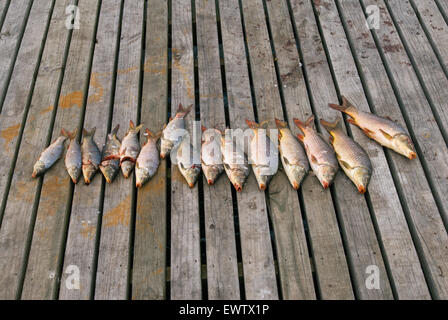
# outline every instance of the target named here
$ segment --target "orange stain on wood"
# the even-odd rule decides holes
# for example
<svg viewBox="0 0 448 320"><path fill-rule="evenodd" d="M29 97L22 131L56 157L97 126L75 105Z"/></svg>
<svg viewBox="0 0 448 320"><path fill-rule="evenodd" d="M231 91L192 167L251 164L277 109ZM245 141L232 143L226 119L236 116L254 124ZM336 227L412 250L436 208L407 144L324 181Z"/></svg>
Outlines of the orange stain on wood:
<svg viewBox="0 0 448 320"><path fill-rule="evenodd" d="M166 52L163 57L159 58L159 57L156 58L152 57L148 58L144 65L144 72L147 73L151 73L159 75L166 75L167 73L167 67L165 63L166 59Z"/></svg>
<svg viewBox="0 0 448 320"><path fill-rule="evenodd" d="M96 230L96 226L92 225L88 222L84 221L81 222L82 227L81 232L81 236L84 238L89 239L91 240L95 238Z"/></svg>
<svg viewBox="0 0 448 320"><path fill-rule="evenodd" d="M121 69L117 70L117 74L125 74L135 71L139 71L139 67L138 66L134 66L129 68L123 69Z"/></svg>
<svg viewBox="0 0 448 320"><path fill-rule="evenodd" d="M104 89L98 78L99 78L99 74L97 73L93 73L91 77L91 84L90 82L91 88L95 89L95 92L89 96L88 101L90 103L95 103L100 102L104 94Z"/></svg>
<svg viewBox="0 0 448 320"><path fill-rule="evenodd" d="M4 149L7 153L9 150L9 145L19 134L19 133L21 125L19 122L19 124L9 127L1 131L0 132L0 137L4 139L5 141L4 145Z"/></svg>
<svg viewBox="0 0 448 320"><path fill-rule="evenodd" d="M45 114L52 111L54 108L54 106L50 105L52 106L50 106L47 108L41 111L40 112L41 115Z"/></svg>
<svg viewBox="0 0 448 320"><path fill-rule="evenodd" d="M65 204L67 196L69 181L67 177L62 178L55 176L44 180L44 185L42 189L41 201L40 202L41 207L44 216L54 216L58 208L58 204L60 200Z"/></svg>
<svg viewBox="0 0 448 320"><path fill-rule="evenodd" d="M105 227L112 227L120 225L127 227L130 223L131 207L131 195L129 195L114 208L107 212L104 216L104 221Z"/></svg>
<svg viewBox="0 0 448 320"><path fill-rule="evenodd" d="M59 106L64 109L70 108L76 105L80 108L82 107L83 101L83 95L82 91L76 91L61 97L59 101Z"/></svg>

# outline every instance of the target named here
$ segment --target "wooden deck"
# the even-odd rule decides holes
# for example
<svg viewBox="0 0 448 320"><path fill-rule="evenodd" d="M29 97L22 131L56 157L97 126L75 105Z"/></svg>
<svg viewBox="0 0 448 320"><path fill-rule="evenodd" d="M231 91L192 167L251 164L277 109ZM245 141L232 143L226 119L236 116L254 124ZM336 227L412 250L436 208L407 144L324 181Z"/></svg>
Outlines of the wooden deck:
<svg viewBox="0 0 448 320"><path fill-rule="evenodd" d="M60 0L0 0L0 262L0 299L448 299L448 0ZM293 118L305 119L313 113L319 118L331 119L341 115L326 106L339 101L342 94L354 101L360 109L386 115L406 126L417 147L418 159L411 161L378 145L353 126L345 125L346 132L367 149L375 170L366 196L360 195L341 171L331 189L324 192L314 175L309 175L299 193L293 190L282 170L275 176L267 192L260 192L252 172L242 193L236 193L225 176L212 187L202 180L190 191L175 165L163 160L156 176L141 190L135 190L133 179L125 180L121 175L109 186L98 174L91 185L72 185L61 160L42 179L31 179L32 166L40 153L61 131L97 127L95 139L100 146L113 126L121 124L120 137L131 119L157 132L180 103L194 104L196 113L187 118L190 131L196 119L207 127L247 128L245 120L285 119L294 129ZM66 28L68 5L79 7L79 29ZM367 9L379 8L379 30L366 27ZM372 272L379 275L379 286L371 287Z"/></svg>

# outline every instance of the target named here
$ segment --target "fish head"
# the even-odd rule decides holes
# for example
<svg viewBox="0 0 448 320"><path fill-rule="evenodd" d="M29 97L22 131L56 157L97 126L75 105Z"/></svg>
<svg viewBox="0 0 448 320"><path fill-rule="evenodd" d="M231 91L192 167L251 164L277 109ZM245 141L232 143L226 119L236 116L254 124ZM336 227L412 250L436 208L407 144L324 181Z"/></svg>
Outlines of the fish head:
<svg viewBox="0 0 448 320"><path fill-rule="evenodd" d="M394 139L393 143L397 152L409 158L410 159L415 159L417 156L414 145L410 137L405 134L399 134L394 137Z"/></svg>
<svg viewBox="0 0 448 320"><path fill-rule="evenodd" d="M295 165L293 166L291 165L286 168L285 166L285 170L292 185L295 190L298 190L303 180L307 174L307 170L301 166Z"/></svg>
<svg viewBox="0 0 448 320"><path fill-rule="evenodd" d="M95 166L91 165L83 165L82 168L85 184L89 185L91 182L97 170L97 169Z"/></svg>
<svg viewBox="0 0 448 320"><path fill-rule="evenodd" d="M45 172L46 168L45 164L44 162L39 160L39 161L36 162L34 166L33 171L32 177L35 178L39 177L41 175Z"/></svg>
<svg viewBox="0 0 448 320"><path fill-rule="evenodd" d="M81 168L74 166L66 169L71 179L74 184L77 184L79 176L80 176L81 172Z"/></svg>
<svg viewBox="0 0 448 320"><path fill-rule="evenodd" d="M118 170L112 166L111 165L107 165L105 166L100 166L100 169L103 174L103 175L105 178L106 182L110 184L114 179L116 175Z"/></svg>
<svg viewBox="0 0 448 320"><path fill-rule="evenodd" d="M256 175L256 179L260 190L263 191L265 191L272 177L273 176L267 175Z"/></svg>
<svg viewBox="0 0 448 320"><path fill-rule="evenodd" d="M123 175L126 179L130 177L132 170L134 169L135 163L131 161L125 161L121 163L121 167Z"/></svg>
<svg viewBox="0 0 448 320"><path fill-rule="evenodd" d="M218 166L212 165L214 166L204 166L203 171L209 185L213 185L216 180L221 173L222 171L220 167Z"/></svg>
<svg viewBox="0 0 448 320"><path fill-rule="evenodd" d="M173 148L174 144L171 140L169 140L162 138L161 141L161 146L160 157L163 159L165 159L169 153L170 153Z"/></svg>
<svg viewBox="0 0 448 320"><path fill-rule="evenodd" d="M363 167L355 167L352 171L350 175L352 180L355 184L357 187L359 192L363 194L367 192L367 186L370 180L371 174L371 172L367 169Z"/></svg>
<svg viewBox="0 0 448 320"><path fill-rule="evenodd" d="M238 192L241 192L243 188L244 184L246 180L246 177L245 173L241 170L232 170L230 174L230 179L235 188Z"/></svg>
<svg viewBox="0 0 448 320"><path fill-rule="evenodd" d="M135 171L136 173L136 186L137 188L141 188L150 178L150 176L149 171L144 169L140 168L137 167Z"/></svg>
<svg viewBox="0 0 448 320"><path fill-rule="evenodd" d="M317 170L316 175L324 188L325 189L329 188L333 181L338 170L338 168L330 165L320 165Z"/></svg>
<svg viewBox="0 0 448 320"><path fill-rule="evenodd" d="M179 169L181 173L184 177L186 181L190 188L194 188L195 184L198 179L200 171L200 166L196 165L187 166L183 165L185 164L179 163Z"/></svg>

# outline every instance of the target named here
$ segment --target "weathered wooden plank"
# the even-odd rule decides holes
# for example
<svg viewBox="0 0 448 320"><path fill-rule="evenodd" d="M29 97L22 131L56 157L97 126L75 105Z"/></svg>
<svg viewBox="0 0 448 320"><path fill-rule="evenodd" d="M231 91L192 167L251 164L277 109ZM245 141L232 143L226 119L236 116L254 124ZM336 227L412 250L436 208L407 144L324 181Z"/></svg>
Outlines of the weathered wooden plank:
<svg viewBox="0 0 448 320"><path fill-rule="evenodd" d="M135 199L134 198L135 182L133 178L125 179L120 172L113 184L106 185L104 199L103 214L95 292L95 299L126 299L129 294L129 273L131 230L132 212ZM142 49L142 36L144 17L144 0L125 1L123 12L122 30L121 34L114 106L112 123L112 128L120 124L122 136L128 131L130 119L136 123L138 118L140 86L140 76Z"/></svg>
<svg viewBox="0 0 448 320"><path fill-rule="evenodd" d="M338 227L335 210L332 205L332 200L337 204L340 217L340 227L346 241L346 254L349 258L354 285L354 289L360 298L390 298L390 290L387 278L383 279L383 291L375 292L368 292L364 285L365 268L370 264L374 264L384 271L384 265L380 255L377 241L371 222L369 212L363 197L357 194L356 190L341 171L336 178L334 190L334 199L329 191L324 191L314 177L309 177L305 182L303 193L309 226L312 246L321 296L325 299L343 298L348 299L353 298L347 267ZM291 4L303 58L308 77L310 96L306 99L306 90L304 82L299 83L299 92L293 92L297 82L293 71L299 69L298 65L300 57L296 55L291 58L291 52L294 52L294 40L290 34L283 44L276 45L280 54L290 59L279 59L282 79L288 111L293 116L305 119L313 112L309 99L313 99L316 118L328 118L327 107L328 102L337 98L334 86L310 1L292 1ZM326 204L325 208L320 207L322 203Z"/></svg>
<svg viewBox="0 0 448 320"><path fill-rule="evenodd" d="M61 284L59 294L59 300L86 300L91 298L91 290L95 276L94 264L99 215L103 199L101 194L103 181L98 175L89 186L81 182L76 185L74 191L63 267L61 277ZM92 66L88 96L85 114L84 128L96 128L95 140L100 148L105 139L108 132L108 123L110 107L113 99L112 95L114 83L113 79L117 49L117 42L119 35L119 26L122 0L109 0L102 2L98 25L95 48ZM79 288L74 287L71 281L74 271L73 266L79 269Z"/></svg>
<svg viewBox="0 0 448 320"><path fill-rule="evenodd" d="M162 161L157 173L142 189L138 191L137 202L132 285L132 299L164 299L166 295L166 276L167 198L167 185L166 181L167 171L166 162ZM167 119L168 59L168 0L148 0L146 42L141 120L151 131L155 133L161 130Z"/></svg>
<svg viewBox="0 0 448 320"><path fill-rule="evenodd" d="M7 13L9 5L10 5L10 0L0 0L0 32L1 32L4 19Z"/></svg>
<svg viewBox="0 0 448 320"><path fill-rule="evenodd" d="M388 263L392 282L398 297L403 299L428 299L430 296L420 264L400 202L393 178L382 147L362 133L358 128L350 127L354 137L367 151L371 160L374 170L369 187L369 192L372 214L378 226L378 230L383 246L385 259ZM362 84L339 16L335 2L325 1L318 8L320 21L334 72L340 92L356 103L357 107L362 111L371 112L363 90ZM388 277L385 271L380 269L380 279ZM342 6L349 6L356 1L345 1ZM363 278L367 276L366 272L367 264L362 271ZM361 240L352 238L349 243L355 243ZM379 290L369 290L369 294L374 294ZM379 289L384 290L383 283ZM334 112L330 112L329 116L333 116ZM361 279L364 287L365 279Z"/></svg>
<svg viewBox="0 0 448 320"><path fill-rule="evenodd" d="M4 213L0 233L0 267L2 271L0 275L0 286L3 288L0 293L1 299L14 299L20 292L20 279L25 258L27 254L27 241L33 228L34 204L36 193L39 189L42 180L31 179L33 161L37 158L48 143L48 127L51 123L53 106L57 102L60 85L61 73L65 60L64 55L69 37L69 31L65 27L65 9L67 5L72 4L74 0L67 0L62 2L58 2L54 10L38 75L35 85L27 121L23 132L22 145L19 152L7 202Z"/></svg>
<svg viewBox="0 0 448 320"><path fill-rule="evenodd" d="M13 162L17 147L20 143L19 139L20 131L24 124L24 118L30 103L31 94L34 84L34 80L38 70L40 54L43 50L45 33L50 19L53 1L49 0L45 0L38 3L32 8L29 20L23 38L22 45L18 53L17 63L12 72L8 90L5 97L3 111L0 117L0 143L2 150L2 157L0 157L0 193L2 197L0 208L0 221L1 219L1 210L3 210L7 196L7 190L9 183L9 173L14 165Z"/></svg>
<svg viewBox="0 0 448 320"><path fill-rule="evenodd" d="M221 177L213 186L209 186L204 177L204 203L207 269L208 298L213 300L224 299L240 299L235 233L233 214L231 186L227 178ZM223 131L226 126L220 65L219 46L215 2L210 0L196 0L196 20L198 55L199 84L201 124L208 128L217 128Z"/></svg>
<svg viewBox="0 0 448 320"><path fill-rule="evenodd" d="M412 68L408 63L400 64L403 57L390 48L396 48L402 52L403 48L398 42L397 35L383 29L392 21L383 14L386 12L384 4L377 1L362 2L366 5L378 5L382 13L383 27L373 32L382 48L383 58L379 55L376 44L370 32L365 28L364 7L353 11L353 21L347 17L346 24L349 32L361 67L364 80L370 96L373 102L374 112L383 115L387 115L403 124L406 123L413 134L413 139L425 157L411 161L393 152L387 151L390 156L395 179L401 182L397 186L407 218L408 224L430 289L434 297L443 297L446 289L444 276L446 268L446 233L429 185L425 180L422 165L419 161L423 162L425 166L430 163L443 171L436 161L441 150L437 141L443 141L425 99L421 98L423 94L414 75ZM403 114L398 103L402 103L406 108ZM388 72L393 82L385 81L388 77ZM429 132L431 137L426 138ZM398 96L394 94L395 88ZM383 66L384 61L388 66Z"/></svg>
<svg viewBox="0 0 448 320"><path fill-rule="evenodd" d="M272 180L269 190L269 212L271 216L275 235L281 281L282 295L284 299L311 299L315 298L314 288L308 251L297 192L290 187L290 183L285 174L279 173ZM269 120L271 129L276 127L273 118L284 119L275 69L263 5L262 1L245 1L243 9L252 74L253 83L259 121ZM278 20L276 15L270 21L274 24L281 23L284 29L283 22ZM270 10L278 8L279 3L269 3Z"/></svg>
<svg viewBox="0 0 448 320"><path fill-rule="evenodd" d="M33 2L28 0L19 0L11 2L3 24L0 35L0 113L2 110L2 104L4 96L8 87L8 79L14 63L16 59L16 51L21 42L25 26L26 26L28 15L32 6Z"/></svg>
<svg viewBox="0 0 448 320"><path fill-rule="evenodd" d="M202 295L201 283L200 254L199 207L198 185L190 190L178 168L173 162L171 169L171 298L175 300L184 299L201 299ZM180 0L172 3L172 53L173 59L172 63L171 108L171 115L176 112L179 103L188 106L195 103L194 61L192 23L192 9L190 0ZM193 135L194 111L186 119L186 127L192 137Z"/></svg>
<svg viewBox="0 0 448 320"><path fill-rule="evenodd" d="M415 11L418 15L421 22L430 40L434 50L436 51L439 58L444 66L446 73L446 68L448 68L448 49L447 45L448 41L448 27L446 22L437 5L434 1L430 0L422 0L418 1L412 0L411 3ZM447 3L446 1L443 2Z"/></svg>
<svg viewBox="0 0 448 320"><path fill-rule="evenodd" d="M278 299L278 294L267 213L265 194L259 191L255 177L251 173L242 191L237 197L241 244L244 275L245 297L249 299ZM220 16L226 75L226 81L229 107L230 127L246 130L247 126L245 119L254 120L253 105L251 97L249 76L245 50L242 20L241 22L239 4L237 0L219 2Z"/></svg>
<svg viewBox="0 0 448 320"><path fill-rule="evenodd" d="M448 142L448 112L446 109L446 102L448 99L448 79L442 69L439 62L409 1L388 1L384 3L390 8L388 14L394 20L395 24L386 28L390 31L398 31L402 43L405 48L403 55L407 53L418 77L421 85L432 108L435 117L445 141L445 146ZM448 208L448 194L445 194L444 200L446 201L444 208ZM448 192L448 185L446 182L446 176L443 179L446 189L444 190ZM446 221L448 221L448 213L447 210L444 214Z"/></svg>
<svg viewBox="0 0 448 320"><path fill-rule="evenodd" d="M58 165L45 174L39 200L32 240L22 292L22 299L51 299L56 297L59 280L59 270L66 236L66 227L69 216L70 209L69 205L71 200L73 187L62 161ZM81 17L82 28L73 31L72 39L59 101L56 107L56 116L51 135L53 141L58 138L63 127L70 132L79 127L84 106L91 61L90 53L95 43L95 32L97 13L99 9L99 1L80 1L79 10L83 13Z"/></svg>
<svg viewBox="0 0 448 320"><path fill-rule="evenodd" d="M445 0L435 0L436 3L447 24L448 24L448 2Z"/></svg>

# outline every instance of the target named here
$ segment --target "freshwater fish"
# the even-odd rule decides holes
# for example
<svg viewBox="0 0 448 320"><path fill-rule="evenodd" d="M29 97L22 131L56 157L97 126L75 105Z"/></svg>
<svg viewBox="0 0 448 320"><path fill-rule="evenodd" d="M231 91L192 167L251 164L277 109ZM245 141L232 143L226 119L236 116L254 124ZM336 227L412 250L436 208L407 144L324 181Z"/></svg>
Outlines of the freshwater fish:
<svg viewBox="0 0 448 320"><path fill-rule="evenodd" d="M123 139L121 145L119 153L120 155L120 161L121 169L125 178L129 178L130 175L135 166L136 161L140 151L140 145L138 139L138 132L142 129L143 125L136 127L132 120L130 122L130 127L126 135Z"/></svg>
<svg viewBox="0 0 448 320"><path fill-rule="evenodd" d="M102 158L101 163L99 167L104 176L107 183L112 183L118 172L120 168L120 151L121 143L117 136L118 131L120 126L118 124L107 137L106 142L103 148L102 153Z"/></svg>
<svg viewBox="0 0 448 320"><path fill-rule="evenodd" d="M185 130L185 118L191 111L194 105L190 105L186 110L180 103L178 110L174 119L170 119L169 123L164 127L161 139L161 150L160 155L162 159L165 159L168 154L181 143L183 135L181 130Z"/></svg>
<svg viewBox="0 0 448 320"><path fill-rule="evenodd" d="M88 186L90 184L95 174L99 167L101 160L101 153L97 145L94 140L94 136L96 131L96 127L89 132L85 128L83 131L84 136L82 146L81 144L82 158L82 170L85 182Z"/></svg>
<svg viewBox="0 0 448 320"><path fill-rule="evenodd" d="M320 120L322 125L330 134L330 140L332 145L335 150L338 161L343 170L350 179L356 186L361 195L365 193L373 171L370 159L366 151L356 142L344 133L340 124L340 118L334 122L328 122L324 120Z"/></svg>
<svg viewBox="0 0 448 320"><path fill-rule="evenodd" d="M370 138L376 141L383 146L389 148L402 155L410 159L415 159L417 156L414 145L409 135L401 125L386 117L381 117L377 115L359 110L343 96L342 99L343 105L329 104L331 108L342 112L350 116L352 118L347 120L350 123L359 127Z"/></svg>
<svg viewBox="0 0 448 320"><path fill-rule="evenodd" d="M176 157L179 170L185 179L190 188L194 187L201 171L200 154L198 150L192 146L188 138L183 138L178 148Z"/></svg>
<svg viewBox="0 0 448 320"><path fill-rule="evenodd" d="M310 166L305 151L301 145L288 127L287 123L281 120L275 119L277 127L279 131L279 144L280 158L287 176L291 184L295 190L299 189L302 182L310 170Z"/></svg>
<svg viewBox="0 0 448 320"><path fill-rule="evenodd" d="M336 158L334 150L332 148L314 128L314 116L312 116L304 123L297 119L294 119L295 124L300 128L303 133L298 135L299 140L304 144L311 168L325 189L329 188L333 181L338 170L338 162Z"/></svg>
<svg viewBox="0 0 448 320"><path fill-rule="evenodd" d="M250 137L249 150L249 159L255 176L259 186L260 190L265 191L272 178L278 171L278 151L273 143L267 134L267 130L268 122L266 121L259 124L253 121L246 120L246 122L254 134Z"/></svg>
<svg viewBox="0 0 448 320"><path fill-rule="evenodd" d="M77 140L77 135L78 131L77 129L72 133L65 132L64 128L63 131L70 142L65 158L65 163L66 169L74 184L77 184L80 175L82 171L82 158L81 147Z"/></svg>
<svg viewBox="0 0 448 320"><path fill-rule="evenodd" d="M220 143L221 133L219 130L214 129L208 130L204 127L202 127L203 134L202 136L201 159L202 169L208 184L213 185L216 180L224 170L224 167L222 161L222 155Z"/></svg>
<svg viewBox="0 0 448 320"><path fill-rule="evenodd" d="M44 174L48 170L62 157L64 149L64 144L67 139L66 135L66 131L63 129L61 132L61 136L56 139L51 145L42 152L39 158L35 164L34 164L32 176L34 179Z"/></svg>
<svg viewBox="0 0 448 320"><path fill-rule="evenodd" d="M223 162L225 171L229 179L235 188L237 192L241 192L249 174L250 174L248 161L243 149L238 146L236 142L233 138L231 134L226 134L221 136L221 149L223 157Z"/></svg>
<svg viewBox="0 0 448 320"><path fill-rule="evenodd" d="M159 153L157 147L157 142L161 135L161 132L155 135L148 129L146 129L145 135L148 139L142 148L136 162L136 168L135 166L136 176L136 187L140 188L154 176L159 166L160 162L159 157Z"/></svg>

